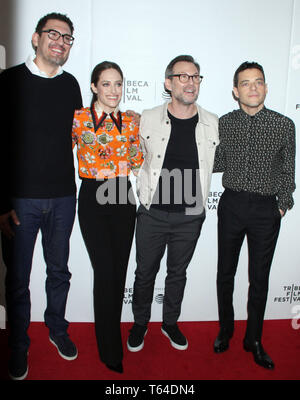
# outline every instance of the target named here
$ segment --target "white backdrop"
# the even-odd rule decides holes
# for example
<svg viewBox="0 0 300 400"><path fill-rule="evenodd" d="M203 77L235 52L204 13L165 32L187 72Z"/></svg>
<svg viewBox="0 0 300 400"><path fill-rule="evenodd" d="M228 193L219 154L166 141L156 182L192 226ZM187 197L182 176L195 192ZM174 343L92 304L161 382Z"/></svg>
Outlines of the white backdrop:
<svg viewBox="0 0 300 400"><path fill-rule="evenodd" d="M180 54L192 54L200 64L204 77L198 101L202 106L220 116L239 106L232 98L232 80L235 69L245 60L256 61L263 65L269 89L265 106L292 117L300 130L300 107L296 111L296 104L300 102L300 26L295 23L300 20L300 0L213 0L151 0L116 0L112 2L97 0L0 0L2 15L5 15L5 7L9 7L10 19L6 19L0 30L0 68L8 67L23 62L31 52L31 36L40 17L54 11L68 14L75 26L75 41L69 60L64 68L76 76L80 84L85 106L90 104L90 74L96 64L105 60L115 61L122 67L125 79L122 109L133 109L139 112L163 102L162 93L165 68L171 59ZM219 173L213 177L206 218L194 257L188 269L188 278L180 320L194 320L217 320L216 279L217 246L216 237L216 208L222 191L221 178ZM294 307L300 303L300 286L298 233L300 220L299 191L295 191L295 207L284 218L271 272L269 295L266 312L266 319L292 318ZM71 241L71 251L69 264L72 275L71 286L67 308L67 318L71 321L93 321L92 294L93 279L90 264L76 219ZM36 247L31 278L32 320L41 322L45 306L45 268L39 237ZM247 248L244 242L235 284L234 301L236 319L247 319L246 308L248 287ZM132 321L131 302L132 298L135 266L135 244L133 244L126 283L122 321ZM156 281L152 311L152 321L161 321L161 299L164 291L165 257ZM299 183L299 167L297 177Z"/></svg>

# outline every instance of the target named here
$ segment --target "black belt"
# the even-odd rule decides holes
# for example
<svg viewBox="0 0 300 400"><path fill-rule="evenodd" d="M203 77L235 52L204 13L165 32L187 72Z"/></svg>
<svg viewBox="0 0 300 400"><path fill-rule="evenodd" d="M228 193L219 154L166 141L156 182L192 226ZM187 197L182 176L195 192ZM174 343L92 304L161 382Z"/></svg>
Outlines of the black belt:
<svg viewBox="0 0 300 400"><path fill-rule="evenodd" d="M232 195L243 198L251 200L266 201L271 200L275 198L276 200L276 196L274 195L264 195L259 193L244 191L237 191L227 188L225 188L225 192L229 193Z"/></svg>

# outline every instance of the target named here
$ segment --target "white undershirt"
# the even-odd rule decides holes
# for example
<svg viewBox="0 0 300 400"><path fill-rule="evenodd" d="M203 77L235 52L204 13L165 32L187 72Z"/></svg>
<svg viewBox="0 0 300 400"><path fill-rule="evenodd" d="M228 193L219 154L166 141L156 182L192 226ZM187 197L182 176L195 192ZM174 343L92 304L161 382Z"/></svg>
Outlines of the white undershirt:
<svg viewBox="0 0 300 400"><path fill-rule="evenodd" d="M35 55L30 55L27 59L25 63L26 67L30 70L31 73L40 77L46 78L50 78L51 79L56 77L57 76L62 74L63 72L63 70L61 66L58 67L57 73L53 76L49 76L44 72L40 70L33 60L35 59Z"/></svg>

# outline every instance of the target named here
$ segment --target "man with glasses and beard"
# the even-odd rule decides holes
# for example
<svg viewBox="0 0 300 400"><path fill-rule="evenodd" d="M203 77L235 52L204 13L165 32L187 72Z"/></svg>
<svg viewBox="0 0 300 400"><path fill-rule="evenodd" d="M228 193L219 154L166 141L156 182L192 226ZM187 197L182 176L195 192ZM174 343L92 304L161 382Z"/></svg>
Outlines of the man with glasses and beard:
<svg viewBox="0 0 300 400"><path fill-rule="evenodd" d="M196 103L202 78L199 65L191 56L183 55L177 57L170 62L165 73L165 88L171 98L169 102L142 113L140 124L140 140L144 153L144 161L137 178L137 189L141 206L138 208L136 234L137 264L132 307L135 321L130 333L127 344L129 350L135 352L141 350L144 345L144 338L150 318L155 279L164 253L167 247L167 272L163 305L163 316L162 333L169 338L172 346L179 350L187 349L189 343L176 324L180 314L186 280L186 270L193 255L205 216L205 206L209 191L215 151L218 142L218 118L202 108Z"/></svg>
<svg viewBox="0 0 300 400"><path fill-rule="evenodd" d="M5 70L0 76L1 97L2 145L1 169L4 177L2 181L2 195L0 203L0 228L2 233L3 258L7 267L6 288L7 309L10 333L9 338L10 351L9 372L12 379L21 380L26 378L28 371L27 357L30 341L27 332L30 322L30 298L29 285L33 254L37 234L41 229L43 251L47 269L46 289L47 305L44 316L49 332L50 342L56 346L60 355L65 359L72 360L77 357L77 350L67 333L68 323L65 319L65 310L71 275L68 268L69 242L75 215L76 191L71 136L74 110L82 107L82 99L78 83L72 75L61 69L67 60L74 40L73 33L73 24L67 16L52 12L40 20L32 37L32 44L35 50L35 55L22 64Z"/></svg>

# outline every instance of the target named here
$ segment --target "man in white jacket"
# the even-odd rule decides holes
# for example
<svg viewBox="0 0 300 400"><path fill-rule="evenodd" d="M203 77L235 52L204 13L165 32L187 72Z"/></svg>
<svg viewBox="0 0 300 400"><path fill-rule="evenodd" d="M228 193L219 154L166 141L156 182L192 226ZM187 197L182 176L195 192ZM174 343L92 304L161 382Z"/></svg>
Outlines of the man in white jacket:
<svg viewBox="0 0 300 400"><path fill-rule="evenodd" d="M165 89L171 98L169 102L142 113L140 125L140 139L144 154L144 161L137 178L137 190L141 205L138 210L136 234L137 264L134 287L133 302L134 325L130 332L127 344L129 350L135 352L143 348L147 325L150 319L155 280L166 246L168 250L167 271L163 304L163 316L162 333L168 337L173 347L184 351L188 346L188 341L178 328L177 321L180 314L186 280L186 270L193 255L205 216L205 208L210 186L215 150L219 142L218 135L218 117L206 111L196 103L202 78L199 65L191 56L183 55L177 57L170 62L165 73Z"/></svg>

